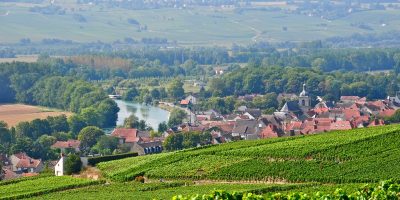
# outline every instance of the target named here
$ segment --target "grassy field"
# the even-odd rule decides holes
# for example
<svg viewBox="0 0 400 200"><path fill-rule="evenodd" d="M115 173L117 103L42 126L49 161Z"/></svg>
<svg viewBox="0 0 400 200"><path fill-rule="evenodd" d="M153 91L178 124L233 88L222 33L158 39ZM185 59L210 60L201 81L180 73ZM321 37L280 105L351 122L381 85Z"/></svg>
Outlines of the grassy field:
<svg viewBox="0 0 400 200"><path fill-rule="evenodd" d="M53 109L46 108L42 107L28 105L18 104L0 104L0 121L5 121L8 125L10 127L17 125L19 122L26 121L30 121L37 118L42 119L46 118L49 116L58 116L64 114L68 116L72 114L69 112L65 112Z"/></svg>
<svg viewBox="0 0 400 200"><path fill-rule="evenodd" d="M315 17L309 17L304 15L288 14L281 12L250 10L242 12L236 12L232 9L208 8L139 10L111 9L85 5L75 6L75 10L67 9L66 15L46 15L30 12L29 8L35 5L27 4L4 3L0 4L0 20L2 24L0 28L0 43L18 42L22 38L31 38L34 42L46 38L52 38L67 39L84 42L101 40L107 42L128 37L139 39L146 37L160 37L175 40L184 45L230 45L234 42L241 44L263 40L272 42L277 41L306 41L335 36L344 36L356 33L379 33L394 30L400 30L400 12L394 10L378 11L368 11L356 13L341 19L330 21ZM136 19L142 25L147 25L147 30L139 32L137 27L128 23L129 18ZM350 25L364 22L373 29L370 32ZM80 22L74 19L74 14L79 14L85 17L86 22ZM283 27L287 27L287 31L283 31ZM69 5L62 4L63 7L68 7ZM382 23L388 24L383 28Z"/></svg>

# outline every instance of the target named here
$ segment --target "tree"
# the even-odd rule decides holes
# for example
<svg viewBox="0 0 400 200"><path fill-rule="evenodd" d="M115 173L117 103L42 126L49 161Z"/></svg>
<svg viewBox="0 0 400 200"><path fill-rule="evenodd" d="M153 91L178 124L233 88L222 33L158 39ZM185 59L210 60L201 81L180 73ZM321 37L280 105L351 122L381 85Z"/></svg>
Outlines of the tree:
<svg viewBox="0 0 400 200"><path fill-rule="evenodd" d="M139 97L139 91L134 87L131 88L124 94L122 98L127 101L133 101L138 95Z"/></svg>
<svg viewBox="0 0 400 200"><path fill-rule="evenodd" d="M7 144L11 143L12 139L12 137L11 133L7 127L9 126L3 121L0 121L0 144Z"/></svg>
<svg viewBox="0 0 400 200"><path fill-rule="evenodd" d="M67 175L75 174L80 172L82 167L82 163L80 157L78 155L72 154L70 155L68 155L68 157L66 159L64 168Z"/></svg>
<svg viewBox="0 0 400 200"><path fill-rule="evenodd" d="M83 109L81 113L80 114L81 117L87 125L91 126L95 126L102 127L104 120L105 122L104 116L102 116L96 108L92 107L88 107L88 108Z"/></svg>
<svg viewBox="0 0 400 200"><path fill-rule="evenodd" d="M175 99L179 99L184 95L183 82L179 79L173 79L168 85L167 89L169 93L170 96Z"/></svg>
<svg viewBox="0 0 400 200"><path fill-rule="evenodd" d="M163 144L163 146L166 151L170 151L179 150L183 148L182 141L183 143L183 135L181 134L170 134L165 140Z"/></svg>
<svg viewBox="0 0 400 200"><path fill-rule="evenodd" d="M168 122L168 126L171 127L172 127L182 124L183 120L186 116L186 112L180 109L173 109L170 114L170 116Z"/></svg>
<svg viewBox="0 0 400 200"><path fill-rule="evenodd" d="M102 130L97 127L93 126L88 126L81 130L78 136L78 140L81 142L80 145L80 149L84 151L87 151L97 143L101 136L105 135L105 134Z"/></svg>
<svg viewBox="0 0 400 200"><path fill-rule="evenodd" d="M158 132L163 133L168 130L168 126L166 122L163 122L159 124L158 127Z"/></svg>
<svg viewBox="0 0 400 200"><path fill-rule="evenodd" d="M93 148L96 151L103 154L104 155L110 155L116 149L117 149L119 142L118 138L112 136L102 135L96 144Z"/></svg>
<svg viewBox="0 0 400 200"><path fill-rule="evenodd" d="M129 117L124 119L124 123L123 126L125 128L135 128L139 127L139 119L133 114L132 113Z"/></svg>
<svg viewBox="0 0 400 200"><path fill-rule="evenodd" d="M114 101L110 99L106 99L106 100L101 101L97 109L101 117L101 119L105 119L104 120L102 124L102 127L111 127L116 125L116 122L118 118L118 113L120 109Z"/></svg>
<svg viewBox="0 0 400 200"><path fill-rule="evenodd" d="M47 120L49 123L50 128L52 132L67 132L69 131L69 127L66 115L61 115L59 116L49 116L48 115Z"/></svg>
<svg viewBox="0 0 400 200"><path fill-rule="evenodd" d="M73 136L77 136L80 131L85 127L87 126L86 122L84 120L81 116L77 115L73 115L69 117L67 121L68 121L69 129Z"/></svg>

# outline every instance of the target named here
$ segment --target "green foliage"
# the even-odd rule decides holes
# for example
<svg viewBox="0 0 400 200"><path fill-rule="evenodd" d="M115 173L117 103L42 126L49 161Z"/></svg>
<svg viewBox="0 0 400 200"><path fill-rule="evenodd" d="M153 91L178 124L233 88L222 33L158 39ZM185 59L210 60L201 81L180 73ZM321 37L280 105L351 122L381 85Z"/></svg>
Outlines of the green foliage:
<svg viewBox="0 0 400 200"><path fill-rule="evenodd" d="M80 146L81 150L86 151L87 151L97 143L97 142L101 137L102 136L106 134L103 131L97 127L93 126L88 126L81 130L78 136L78 140L80 140Z"/></svg>
<svg viewBox="0 0 400 200"><path fill-rule="evenodd" d="M253 193L249 193L233 192L232 193L220 190L214 191L208 195L187 195L189 196L178 195L171 198L174 200L211 200L215 199L228 200L251 200L288 199L336 199L340 200L347 199L397 199L400 197L398 195L400 191L400 185L394 182L389 180L390 181L383 181L379 186L375 187L371 187L367 185L360 189L356 192L352 194L348 194L344 190L339 188L335 190L333 194L325 194L321 192L315 192L313 195L302 193L283 194L279 193L272 193L265 195L257 195Z"/></svg>
<svg viewBox="0 0 400 200"><path fill-rule="evenodd" d="M68 175L75 174L80 172L82 167L82 163L80 157L78 155L74 154L71 154L66 158L64 166L65 172Z"/></svg>
<svg viewBox="0 0 400 200"><path fill-rule="evenodd" d="M176 108L172 110L169 117L168 124L169 127L172 127L182 124L184 118L185 120L186 116L186 112L180 109L176 109Z"/></svg>
<svg viewBox="0 0 400 200"><path fill-rule="evenodd" d="M65 176L56 177L41 177L30 179L24 179L24 180L5 185L0 185L0 199L12 199L31 198L37 196L60 191L76 188L99 184L103 182L99 181L95 181L88 179L84 179L76 178Z"/></svg>
<svg viewBox="0 0 400 200"><path fill-rule="evenodd" d="M183 97L184 94L183 83L180 79L174 79L168 84L167 89L168 92L170 97L175 99L179 99Z"/></svg>
<svg viewBox="0 0 400 200"><path fill-rule="evenodd" d="M132 88L131 88L123 95L123 99L127 101L133 101L138 95L139 97L139 91L134 87Z"/></svg>
<svg viewBox="0 0 400 200"><path fill-rule="evenodd" d="M168 130L168 126L166 122L163 122L159 124L158 127L158 131L159 133L163 133Z"/></svg>
<svg viewBox="0 0 400 200"><path fill-rule="evenodd" d="M101 162L105 162L109 161L122 159L125 158L134 157L138 156L138 153L137 153L133 152L135 153L130 153L120 154L97 157L94 157L88 158L88 164L94 166Z"/></svg>
<svg viewBox="0 0 400 200"><path fill-rule="evenodd" d="M118 138L111 136L104 135L100 137L100 138L92 149L94 151L100 153L104 155L109 155L116 149L117 149L119 142Z"/></svg>

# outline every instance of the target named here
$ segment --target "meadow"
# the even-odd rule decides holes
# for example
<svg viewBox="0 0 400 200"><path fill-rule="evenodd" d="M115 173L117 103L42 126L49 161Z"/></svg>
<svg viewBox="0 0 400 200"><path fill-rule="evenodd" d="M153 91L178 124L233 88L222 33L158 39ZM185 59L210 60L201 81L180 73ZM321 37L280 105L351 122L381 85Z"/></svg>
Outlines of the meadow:
<svg viewBox="0 0 400 200"><path fill-rule="evenodd" d="M10 43L17 42L22 38L29 38L33 41L39 41L45 38L54 38L84 42L102 41L107 42L122 40L127 36L138 40L151 37L166 38L172 41L177 41L181 45L204 45L208 46L219 45L229 46L233 43L242 44L247 44L257 41L279 42L284 41L306 41L320 39L335 36L346 36L358 33L380 33L395 30L400 30L400 13L395 10L367 11L355 13L346 17L331 21L315 17L286 13L282 11L248 10L239 12L229 8L220 8L198 7L183 9L130 10L111 8L106 9L99 6L79 5L73 4L74 8L68 8L71 3L65 4L61 1L60 5L67 8L65 15L46 15L29 11L30 7L37 5L31 4L1 3L0 8L0 13L9 13L5 15L0 15L1 24L0 31L0 43ZM137 25L128 24L128 19L134 19L143 26L147 26L147 30L140 30ZM372 30L361 29L351 24L367 24ZM78 14L85 18L87 22L80 22L73 17Z"/></svg>

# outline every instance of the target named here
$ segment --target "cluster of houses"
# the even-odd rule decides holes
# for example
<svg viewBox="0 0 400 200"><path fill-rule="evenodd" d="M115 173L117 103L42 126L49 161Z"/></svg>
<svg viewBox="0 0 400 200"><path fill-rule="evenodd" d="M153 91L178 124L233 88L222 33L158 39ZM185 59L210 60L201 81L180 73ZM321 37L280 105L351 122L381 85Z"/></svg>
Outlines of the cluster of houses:
<svg viewBox="0 0 400 200"><path fill-rule="evenodd" d="M215 110L211 110L192 113L189 122L164 132L161 137L152 137L149 131L141 131L134 128L118 128L114 129L111 135L119 139L119 144L132 152L136 152L140 155L159 153L163 151L163 141L170 134L174 134L174 132L209 131L212 137L211 144L218 144L228 142L235 140L249 140L312 134L337 130L347 130L351 129L385 125L384 118L392 116L400 106L400 100L399 95L382 100L368 101L365 97L351 96L342 96L339 102L328 102L319 97L318 102L315 106L311 106L311 99L304 85L303 90L299 95L293 94L280 94L277 100L285 102L282 108L272 114L266 115L262 114L261 109L254 109L243 106L239 107L234 114L222 115ZM0 173L1 179L9 179L36 175L44 169L44 165L41 159L33 159L23 152L9 156L5 155L0 155L0 162L3 166L2 173ZM70 140L66 141L57 141L51 148L58 149L64 155L70 152L79 152L80 141L76 140ZM60 160L48 163L50 167L55 167L55 175L63 175L63 165L65 160L62 155ZM191 95L180 102L182 108L190 111L188 106L197 104L197 99ZM251 101L255 95L247 95L239 98L244 101Z"/></svg>
<svg viewBox="0 0 400 200"><path fill-rule="evenodd" d="M21 177L25 177L36 176L45 169L45 163L40 159L35 159L29 156L26 153L23 152L15 154L9 156L5 154L0 154L0 161L2 169L0 180L6 180L13 179ZM54 149L59 149L61 153L75 152L79 152L80 141L76 140L70 140L66 141L58 141L50 147ZM56 168L59 161L53 161L48 163L48 167Z"/></svg>
<svg viewBox="0 0 400 200"><path fill-rule="evenodd" d="M280 110L268 115L263 115L260 109L251 109L244 106L239 107L234 114L226 115L222 115L214 110L202 112L196 112L196 119L195 123L184 124L180 127L181 131L190 131L195 130L199 131L212 130L213 143L220 143L232 140L243 139L249 140L254 139L280 137L312 134L337 130L347 130L357 128L385 125L384 118L392 116L400 106L400 99L398 95L383 100L367 101L366 97L350 96L342 96L339 102L327 102L318 96L318 102L315 106L311 106L311 98L303 84L303 90L299 95L293 94L280 94L277 101L285 101L284 105ZM193 96L189 97L181 101L181 106L196 102ZM256 95L246 95L239 98L244 101L251 101Z"/></svg>

